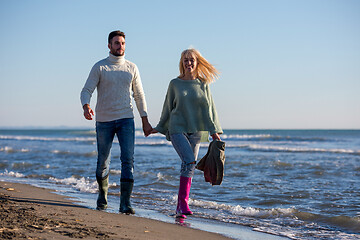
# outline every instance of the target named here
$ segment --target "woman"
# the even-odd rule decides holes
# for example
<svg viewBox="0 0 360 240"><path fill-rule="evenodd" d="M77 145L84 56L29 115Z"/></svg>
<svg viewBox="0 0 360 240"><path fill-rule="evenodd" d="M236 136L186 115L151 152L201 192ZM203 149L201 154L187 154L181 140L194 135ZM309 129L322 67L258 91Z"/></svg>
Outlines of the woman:
<svg viewBox="0 0 360 240"><path fill-rule="evenodd" d="M188 205L188 201L191 185L191 180L194 174L196 160L201 142L208 141L209 133L214 140L220 140L219 136L222 132L218 119L215 107L209 87L209 83L213 82L218 75L218 71L195 49L188 49L182 52L179 67L181 74L170 82L164 104L160 120L157 126L153 129L152 133L159 132L166 135L167 139L171 141L174 148L177 152L182 161L178 197L178 202L176 210L176 217L186 218L186 215L193 215Z"/></svg>

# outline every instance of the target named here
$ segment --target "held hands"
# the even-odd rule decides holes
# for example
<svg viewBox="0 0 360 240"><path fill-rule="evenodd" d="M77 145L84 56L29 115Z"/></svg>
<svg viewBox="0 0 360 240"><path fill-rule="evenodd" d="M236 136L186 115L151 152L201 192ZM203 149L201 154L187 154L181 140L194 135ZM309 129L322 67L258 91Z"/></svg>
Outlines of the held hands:
<svg viewBox="0 0 360 240"><path fill-rule="evenodd" d="M85 118L88 120L93 120L94 113L92 109L90 108L89 104L85 104L83 107L84 113L83 113Z"/></svg>
<svg viewBox="0 0 360 240"><path fill-rule="evenodd" d="M150 133L149 134L149 135L158 133L158 131L156 129L152 128Z"/></svg>
<svg viewBox="0 0 360 240"><path fill-rule="evenodd" d="M156 129L152 128L152 127L148 121L148 118L146 117L142 117L143 131L145 136L147 137L151 134L159 133L158 132Z"/></svg>
<svg viewBox="0 0 360 240"><path fill-rule="evenodd" d="M221 141L220 137L218 133L214 133L216 134L212 134L211 136L214 142L215 139L216 140Z"/></svg>
<svg viewBox="0 0 360 240"><path fill-rule="evenodd" d="M146 117L142 117L142 122L143 130L145 137L149 136L151 133L153 129L151 125L148 121L148 118Z"/></svg>

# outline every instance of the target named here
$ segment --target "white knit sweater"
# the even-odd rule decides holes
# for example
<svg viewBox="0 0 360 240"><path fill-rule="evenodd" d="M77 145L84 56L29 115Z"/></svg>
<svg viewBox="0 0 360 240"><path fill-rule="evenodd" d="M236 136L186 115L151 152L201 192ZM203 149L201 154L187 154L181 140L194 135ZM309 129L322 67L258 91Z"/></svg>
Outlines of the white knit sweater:
<svg viewBox="0 0 360 240"><path fill-rule="evenodd" d="M93 92L97 87L97 102L95 112L96 121L101 122L106 122L126 118L134 118L131 96L132 94L141 117L147 116L147 107L140 76L137 66L133 63L125 59L124 56L117 57L109 53L110 56L96 63L91 70L88 78L81 92L81 102L83 107L86 104L90 104L90 100Z"/></svg>

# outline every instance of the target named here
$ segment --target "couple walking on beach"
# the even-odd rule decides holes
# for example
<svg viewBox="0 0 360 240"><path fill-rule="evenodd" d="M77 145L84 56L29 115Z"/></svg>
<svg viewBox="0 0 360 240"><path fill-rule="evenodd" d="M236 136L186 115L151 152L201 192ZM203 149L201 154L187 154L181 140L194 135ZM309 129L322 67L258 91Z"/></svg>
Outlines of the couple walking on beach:
<svg viewBox="0 0 360 240"><path fill-rule="evenodd" d="M130 202L134 181L133 173L134 165L134 153L135 131L134 118L131 95L133 97L142 120L142 126L145 137L155 133L164 134L171 143L182 161L181 165L180 180L176 213L177 217L185 218L192 213L188 205L189 195L200 143L208 140L210 134L213 140L220 140L219 136L222 132L210 90L209 85L218 75L218 71L195 49L188 49L182 52L179 65L180 75L176 78L170 81L164 103L160 120L157 126L153 129L147 118L147 106L138 68L135 64L125 59L125 34L120 31L114 31L109 34L108 39L109 56L95 64L92 68L88 78L81 92L81 101L84 112L84 117L88 120L93 120L94 112L90 106L90 99L95 89L97 89L97 101L95 110L97 147L98 153L96 172L96 177L99 188L99 193L97 201L97 210L103 210L107 208L107 200L110 157L110 152L115 133L118 139L121 151L120 204L120 212L128 214L135 214Z"/></svg>

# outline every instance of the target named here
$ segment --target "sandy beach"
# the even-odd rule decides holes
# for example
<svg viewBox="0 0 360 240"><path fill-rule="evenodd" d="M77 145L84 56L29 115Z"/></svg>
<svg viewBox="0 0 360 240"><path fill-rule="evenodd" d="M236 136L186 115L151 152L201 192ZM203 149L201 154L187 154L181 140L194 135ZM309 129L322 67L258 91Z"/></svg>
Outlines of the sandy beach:
<svg viewBox="0 0 360 240"><path fill-rule="evenodd" d="M30 185L24 184L5 182L0 182L0 215L1 219L0 228L0 239L67 239L72 238L95 239L205 239L210 240L231 239L224 236L214 233L207 232L179 225L134 216L97 211L78 205L72 200L60 195L51 192L47 189L39 188ZM271 235L254 232L254 239L268 239L265 237Z"/></svg>
<svg viewBox="0 0 360 240"><path fill-rule="evenodd" d="M223 236L177 225L128 215L108 213L94 210L74 204L73 201L67 199L63 196L52 193L46 189L38 188L28 185L4 182L0 182L0 214L1 218L0 229L0 239L64 239L75 238L98 239L188 239L230 239Z"/></svg>

